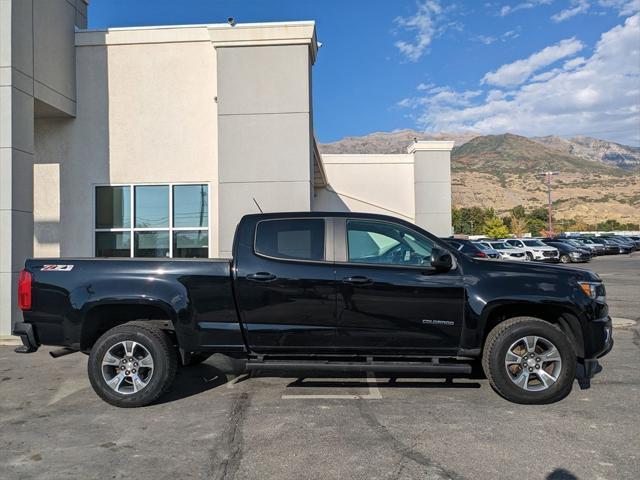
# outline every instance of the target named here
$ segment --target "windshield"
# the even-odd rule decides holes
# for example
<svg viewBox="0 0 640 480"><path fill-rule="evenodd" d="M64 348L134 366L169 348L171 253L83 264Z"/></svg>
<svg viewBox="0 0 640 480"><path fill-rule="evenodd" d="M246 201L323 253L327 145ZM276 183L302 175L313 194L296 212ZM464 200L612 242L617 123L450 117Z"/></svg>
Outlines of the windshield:
<svg viewBox="0 0 640 480"><path fill-rule="evenodd" d="M539 240L524 240L523 242L526 246L533 247L542 247L546 246L544 243Z"/></svg>
<svg viewBox="0 0 640 480"><path fill-rule="evenodd" d="M503 242L491 242L490 245L495 249L499 250L514 249L515 247Z"/></svg>
<svg viewBox="0 0 640 480"><path fill-rule="evenodd" d="M490 250L491 248L484 244L479 242L472 242L474 246L478 247L481 250L487 251L485 250Z"/></svg>

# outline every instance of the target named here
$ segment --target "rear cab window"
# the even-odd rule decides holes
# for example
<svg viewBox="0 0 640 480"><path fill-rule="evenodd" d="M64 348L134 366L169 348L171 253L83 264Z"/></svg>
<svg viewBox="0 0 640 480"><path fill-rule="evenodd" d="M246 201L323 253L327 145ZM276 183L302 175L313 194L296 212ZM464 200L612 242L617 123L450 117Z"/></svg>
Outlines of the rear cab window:
<svg viewBox="0 0 640 480"><path fill-rule="evenodd" d="M312 219L277 219L260 221L257 225L254 246L255 252L261 255L278 259L310 261L325 261L325 220L321 218Z"/></svg>

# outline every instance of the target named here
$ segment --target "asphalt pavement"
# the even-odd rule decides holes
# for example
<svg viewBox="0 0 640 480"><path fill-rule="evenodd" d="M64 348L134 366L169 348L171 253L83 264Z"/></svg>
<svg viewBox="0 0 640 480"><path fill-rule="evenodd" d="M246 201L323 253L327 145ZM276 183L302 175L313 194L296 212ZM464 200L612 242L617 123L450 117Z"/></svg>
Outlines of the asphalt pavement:
<svg viewBox="0 0 640 480"><path fill-rule="evenodd" d="M79 353L53 360L45 347L30 355L16 355L11 347L0 347L0 478L5 479L260 479L549 479L637 479L640 471L640 330L637 326L614 330L615 348L602 361L603 370L584 391L576 382L573 392L561 402L545 406L522 406L505 401L492 391L486 380L461 379L364 377L346 378L244 377L238 364L218 355L200 366L182 369L172 390L155 405L138 409L119 409L102 402L92 391L86 376L86 356ZM630 256L603 257L581 267L597 271L606 283L612 316L640 320L640 252Z"/></svg>

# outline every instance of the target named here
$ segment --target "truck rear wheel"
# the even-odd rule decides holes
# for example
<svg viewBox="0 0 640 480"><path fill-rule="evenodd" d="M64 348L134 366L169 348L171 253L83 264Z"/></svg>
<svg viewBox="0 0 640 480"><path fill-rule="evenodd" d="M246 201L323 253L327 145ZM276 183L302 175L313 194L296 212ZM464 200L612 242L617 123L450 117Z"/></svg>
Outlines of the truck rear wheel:
<svg viewBox="0 0 640 480"><path fill-rule="evenodd" d="M482 358L483 368L494 390L506 399L517 403L528 404L543 404L556 402L567 396L572 388L576 370L576 355L575 350L569 339L558 327L545 321L531 317L516 317L499 324L487 335Z"/></svg>
<svg viewBox="0 0 640 480"><path fill-rule="evenodd" d="M88 364L88 376L93 389L103 400L117 407L138 407L150 404L169 388L175 376L178 362L176 350L167 334L157 327L140 322L132 322L114 327L102 335L96 342L91 351Z"/></svg>

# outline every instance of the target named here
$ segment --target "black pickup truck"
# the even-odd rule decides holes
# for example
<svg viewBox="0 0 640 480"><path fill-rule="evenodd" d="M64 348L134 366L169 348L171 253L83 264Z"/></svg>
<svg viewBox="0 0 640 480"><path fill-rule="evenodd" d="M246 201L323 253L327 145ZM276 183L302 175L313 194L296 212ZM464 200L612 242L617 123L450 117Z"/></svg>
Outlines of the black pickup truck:
<svg viewBox="0 0 640 480"><path fill-rule="evenodd" d="M179 365L194 364L217 352L245 360L248 370L414 372L466 376L479 362L495 391L513 402L533 404L553 402L565 397L572 388L578 362L583 364L588 377L593 375L598 359L611 349L613 342L604 286L595 273L557 266L483 260L468 257L422 229L398 218L372 214L308 212L246 215L237 227L232 260L122 259L29 259L19 278L19 303L25 321L15 324L14 333L23 339L22 352L34 352L41 344L64 347L52 352L53 356L80 351L89 353L88 374L95 392L107 402L124 408L150 404L169 388Z"/></svg>

